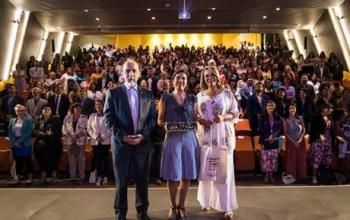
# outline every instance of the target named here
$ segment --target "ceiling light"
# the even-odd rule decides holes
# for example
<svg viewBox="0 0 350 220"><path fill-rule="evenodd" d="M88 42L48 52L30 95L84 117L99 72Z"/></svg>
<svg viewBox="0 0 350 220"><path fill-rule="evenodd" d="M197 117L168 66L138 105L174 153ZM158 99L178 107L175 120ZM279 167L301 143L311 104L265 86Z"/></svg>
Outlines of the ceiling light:
<svg viewBox="0 0 350 220"><path fill-rule="evenodd" d="M157 18L153 16L152 17L151 19L154 20Z"/></svg>
<svg viewBox="0 0 350 220"><path fill-rule="evenodd" d="M84 12L88 13L86 12L90 11L88 9L84 9Z"/></svg>
<svg viewBox="0 0 350 220"><path fill-rule="evenodd" d="M263 19L267 19L267 16L265 15L261 18Z"/></svg>
<svg viewBox="0 0 350 220"><path fill-rule="evenodd" d="M212 19L212 16L208 16L207 19L210 20Z"/></svg>
<svg viewBox="0 0 350 220"><path fill-rule="evenodd" d="M151 8L147 8L147 11L151 11Z"/></svg>
<svg viewBox="0 0 350 220"><path fill-rule="evenodd" d="M280 8L278 7L274 10L279 11L280 11Z"/></svg>
<svg viewBox="0 0 350 220"><path fill-rule="evenodd" d="M210 10L215 11L217 9L214 7Z"/></svg>
<svg viewBox="0 0 350 220"><path fill-rule="evenodd" d="M171 6L170 3L166 3L165 6L167 8L169 8Z"/></svg>
<svg viewBox="0 0 350 220"><path fill-rule="evenodd" d="M97 20L95 21L100 21L100 18L98 17L94 18Z"/></svg>

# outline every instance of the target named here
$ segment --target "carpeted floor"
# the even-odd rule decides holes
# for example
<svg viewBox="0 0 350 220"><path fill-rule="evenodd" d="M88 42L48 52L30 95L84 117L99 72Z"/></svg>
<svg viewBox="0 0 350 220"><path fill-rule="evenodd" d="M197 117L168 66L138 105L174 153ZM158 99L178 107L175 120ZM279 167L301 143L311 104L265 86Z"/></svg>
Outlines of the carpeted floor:
<svg viewBox="0 0 350 220"><path fill-rule="evenodd" d="M350 220L350 186L256 186L249 186L247 187L238 187L237 191L238 197L239 208L235 213L236 220ZM0 191L0 220L20 220L24 219L39 220L110 220L114 219L113 205L114 193L114 189L110 188L94 189L96 188L83 188L79 189L65 188L2 188ZM169 208L167 192L165 188L149 188L149 196L150 200L149 215L153 220L166 219ZM196 198L197 187L192 187L189 191L187 205L191 220L223 219L223 214L212 211L209 213L202 213ZM136 219L136 213L134 207L135 193L135 189L129 189L129 206L128 219Z"/></svg>

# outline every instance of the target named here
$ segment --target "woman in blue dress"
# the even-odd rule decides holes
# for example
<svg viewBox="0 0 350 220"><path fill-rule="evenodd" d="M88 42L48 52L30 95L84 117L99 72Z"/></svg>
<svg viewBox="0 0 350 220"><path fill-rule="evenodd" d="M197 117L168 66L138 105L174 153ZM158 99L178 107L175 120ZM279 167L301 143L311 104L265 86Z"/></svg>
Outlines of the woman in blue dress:
<svg viewBox="0 0 350 220"><path fill-rule="evenodd" d="M189 219L185 209L185 202L188 189L191 180L197 179L199 164L198 143L195 132L194 107L196 100L195 96L186 92L187 83L188 79L185 71L181 70L173 74L174 92L164 95L159 103L158 125L166 128L166 136L164 142L164 147L161 164L161 177L166 180L170 197L171 207L169 212L168 219ZM177 194L179 194L178 204L176 201Z"/></svg>

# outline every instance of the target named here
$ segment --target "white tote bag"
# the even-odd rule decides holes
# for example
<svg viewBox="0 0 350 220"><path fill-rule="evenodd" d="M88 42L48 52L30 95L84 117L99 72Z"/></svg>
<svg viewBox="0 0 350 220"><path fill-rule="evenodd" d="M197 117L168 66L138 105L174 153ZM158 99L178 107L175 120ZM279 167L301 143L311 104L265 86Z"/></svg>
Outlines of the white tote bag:
<svg viewBox="0 0 350 220"><path fill-rule="evenodd" d="M201 158L201 162L199 176L199 180L206 181L213 181L217 182L221 184L225 184L226 183L227 175L227 153L226 148L222 147L210 147L207 145L201 147Z"/></svg>

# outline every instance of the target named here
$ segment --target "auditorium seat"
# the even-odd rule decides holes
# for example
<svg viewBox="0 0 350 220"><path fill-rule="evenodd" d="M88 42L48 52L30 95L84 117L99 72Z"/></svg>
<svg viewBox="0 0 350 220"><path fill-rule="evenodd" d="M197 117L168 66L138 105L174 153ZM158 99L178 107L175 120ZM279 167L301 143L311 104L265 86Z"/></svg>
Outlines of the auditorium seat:
<svg viewBox="0 0 350 220"><path fill-rule="evenodd" d="M250 136L236 136L236 141L235 160L235 168L236 170L245 171L251 171L255 169L254 151L253 148L252 141Z"/></svg>
<svg viewBox="0 0 350 220"><path fill-rule="evenodd" d="M85 171L90 171L91 169L92 162L93 156L93 148L91 144L86 144L85 151Z"/></svg>
<svg viewBox="0 0 350 220"><path fill-rule="evenodd" d="M249 124L249 120L247 119L239 119L239 122L235 125L236 133L237 136L250 136L251 134L251 129Z"/></svg>
<svg viewBox="0 0 350 220"><path fill-rule="evenodd" d="M11 150L7 149L8 150L0 150L0 171L10 171L11 163L12 163L12 159Z"/></svg>
<svg viewBox="0 0 350 220"><path fill-rule="evenodd" d="M11 149L11 146L10 141L8 137L0 137L0 150L7 150Z"/></svg>

